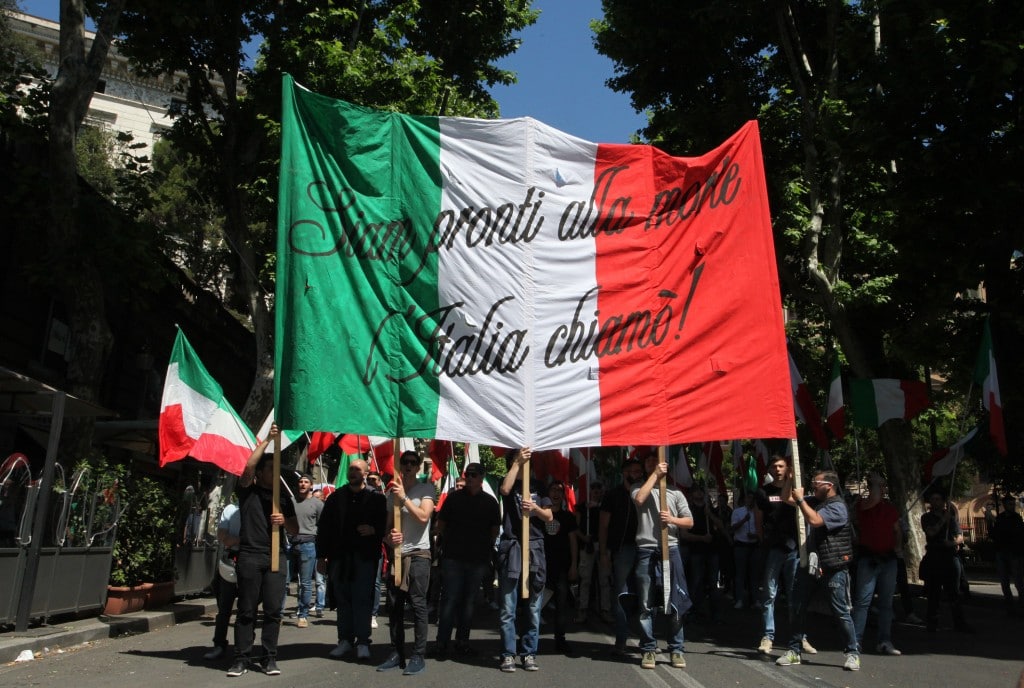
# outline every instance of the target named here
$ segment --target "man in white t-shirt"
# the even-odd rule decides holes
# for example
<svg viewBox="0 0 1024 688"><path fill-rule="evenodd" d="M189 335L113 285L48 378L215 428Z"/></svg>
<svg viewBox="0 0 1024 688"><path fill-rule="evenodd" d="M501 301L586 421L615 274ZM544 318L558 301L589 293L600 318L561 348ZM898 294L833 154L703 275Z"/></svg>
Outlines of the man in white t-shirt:
<svg viewBox="0 0 1024 688"><path fill-rule="evenodd" d="M392 572L387 577L390 612L389 622L392 651L386 661L377 667L377 671L385 671L401 667L404 675L416 675L424 671L428 626L427 594L429 585L431 562L430 539L430 523L434 508L435 489L431 483L418 483L417 477L422 461L414 451L406 451L401 454L399 472L389 487L388 502L388 536L385 540L393 547L401 546L402 578L397 583ZM404 612L407 600L412 604L414 619L414 641L413 652L407 663L405 652ZM394 523L394 507L397 503L401 505L401 523Z"/></svg>

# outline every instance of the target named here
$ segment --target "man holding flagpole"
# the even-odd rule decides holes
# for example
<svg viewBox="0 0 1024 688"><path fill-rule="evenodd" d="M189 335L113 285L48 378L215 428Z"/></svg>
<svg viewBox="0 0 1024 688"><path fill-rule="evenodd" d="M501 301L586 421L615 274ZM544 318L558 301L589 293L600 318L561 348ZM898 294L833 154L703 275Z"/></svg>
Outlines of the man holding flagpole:
<svg viewBox="0 0 1024 688"><path fill-rule="evenodd" d="M401 454L399 472L390 487L387 504L389 545L401 551L401 580L395 581L393 574L387 577L390 614L389 622L392 651L384 663L377 667L377 671L385 671L401 667L404 675L416 675L424 672L428 627L427 595L431 569L430 524L434 509L434 488L432 484L417 482L417 472L422 462L416 451L406 451ZM414 644L412 657L406 664L404 619L407 600L411 604L414 616ZM400 505L401 519L399 523L394 522L394 505Z"/></svg>
<svg viewBox="0 0 1024 688"><path fill-rule="evenodd" d="M541 497L541 484L528 475L520 476L523 466L529 462L532 453L529 448L522 448L505 457L508 471L500 487L503 506L503 527L498 549L500 595L502 599L500 615L500 631L503 648L500 669L508 674L516 670L515 661L517 647L516 619L521 577L528 577L529 589L528 603L529 609L528 625L521 637L520 653L523 669L527 671L537 671L536 659L542 603L546 579L544 539L545 525L554 519L547 497ZM529 517L529 542L521 542L523 517ZM529 548L529 570L522 570L523 547ZM529 481L529 499L522 499L521 481Z"/></svg>
<svg viewBox="0 0 1024 688"><path fill-rule="evenodd" d="M262 643L265 654L259 668L268 675L280 675L276 662L278 640L286 581L284 572L271 570L271 536L274 529L284 526L291 535L299 532L294 505L286 490L281 496L280 511L273 509L272 491L276 478L273 468L272 455L265 453L269 444L277 439L278 429L274 424L267 439L260 442L252 452L238 481L237 493L241 521L239 539L239 552L236 568L238 592L237 614L235 626L235 660L226 675L234 677L245 674L251 664L257 606L263 605Z"/></svg>
<svg viewBox="0 0 1024 688"><path fill-rule="evenodd" d="M673 487L666 488L666 510L660 509L661 499L659 481L670 472L668 462L659 462L657 455L649 455L646 460L649 474L645 482L631 491L638 511L638 524L636 536L637 552L635 570L640 608L640 647L643 654L640 666L646 669L655 669L657 644L654 634L656 610L660 596L655 593L659 577L662 586L670 586L669 603L663 611L670 616L668 647L672 667L685 669L683 616L692 604L687 589L683 565L678 544L680 529L690 529L694 523L688 503L682 493ZM670 563L670 580L663 580L661 561L661 530L664 526L668 529L668 559Z"/></svg>

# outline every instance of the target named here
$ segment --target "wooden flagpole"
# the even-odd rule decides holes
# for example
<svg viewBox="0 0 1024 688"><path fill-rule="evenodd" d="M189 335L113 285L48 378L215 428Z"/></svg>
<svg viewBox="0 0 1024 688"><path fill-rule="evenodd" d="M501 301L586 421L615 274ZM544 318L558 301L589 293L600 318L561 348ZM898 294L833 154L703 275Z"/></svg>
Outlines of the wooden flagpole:
<svg viewBox="0 0 1024 688"><path fill-rule="evenodd" d="M393 564L392 568L396 587L401 586L402 574L402 558L401 545L394 546L393 557ZM403 491L405 488L401 472L400 447L400 440L396 437L393 441L393 457L396 465L394 479L403 485ZM393 527L401 532L402 527L401 512L402 504L394 496L394 492L392 492L393 510Z"/></svg>
<svg viewBox="0 0 1024 688"><path fill-rule="evenodd" d="M279 431L274 440L273 469L272 504L272 514L276 514L280 513L280 480L281 458L281 436ZM280 565L280 527L274 525L271 529L271 571L275 572L279 571Z"/></svg>
<svg viewBox="0 0 1024 688"><path fill-rule="evenodd" d="M522 518L521 531L521 551L522 555L521 576L521 597L526 600L529 596L530 538L530 515L524 513ZM530 467L530 458L522 463L521 476L521 497L523 501L530 499L530 478L531 474Z"/></svg>
<svg viewBox="0 0 1024 688"><path fill-rule="evenodd" d="M798 548L800 559L800 564L803 568L807 566L806 536L804 517L802 511L798 506L796 510L797 534ZM801 485L801 481L800 460L798 442L796 438L791 438L790 443L792 458L792 469L793 481L792 486L797 486Z"/></svg>
<svg viewBox="0 0 1024 688"><path fill-rule="evenodd" d="M667 614L671 593L671 575L669 553L668 525L662 522L660 535L661 545L662 578L663 592L663 610ZM662 475L659 480L659 512L668 510L667 493L667 476ZM666 445L658 445L658 464L668 463Z"/></svg>

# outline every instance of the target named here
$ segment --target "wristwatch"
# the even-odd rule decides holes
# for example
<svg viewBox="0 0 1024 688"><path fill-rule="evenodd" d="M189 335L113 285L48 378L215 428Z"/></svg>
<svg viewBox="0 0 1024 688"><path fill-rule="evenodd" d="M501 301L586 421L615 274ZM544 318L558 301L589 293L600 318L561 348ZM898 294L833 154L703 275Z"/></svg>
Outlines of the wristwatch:
<svg viewBox="0 0 1024 688"><path fill-rule="evenodd" d="M798 505L803 503L805 498L801 497L795 500Z"/></svg>

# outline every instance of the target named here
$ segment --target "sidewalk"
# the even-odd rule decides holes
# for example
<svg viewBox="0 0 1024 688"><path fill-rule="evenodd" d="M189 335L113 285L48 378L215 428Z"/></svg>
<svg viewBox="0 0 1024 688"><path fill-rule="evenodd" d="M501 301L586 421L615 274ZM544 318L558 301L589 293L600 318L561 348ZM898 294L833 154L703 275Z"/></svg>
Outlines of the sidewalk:
<svg viewBox="0 0 1024 688"><path fill-rule="evenodd" d="M172 604L164 609L153 611L142 611L119 616L101 616L29 629L21 634L13 631L0 634L0 664L12 663L27 649L36 656L96 640L143 633L198 619L207 614L212 615L216 614L216 599L211 598L196 598Z"/></svg>

